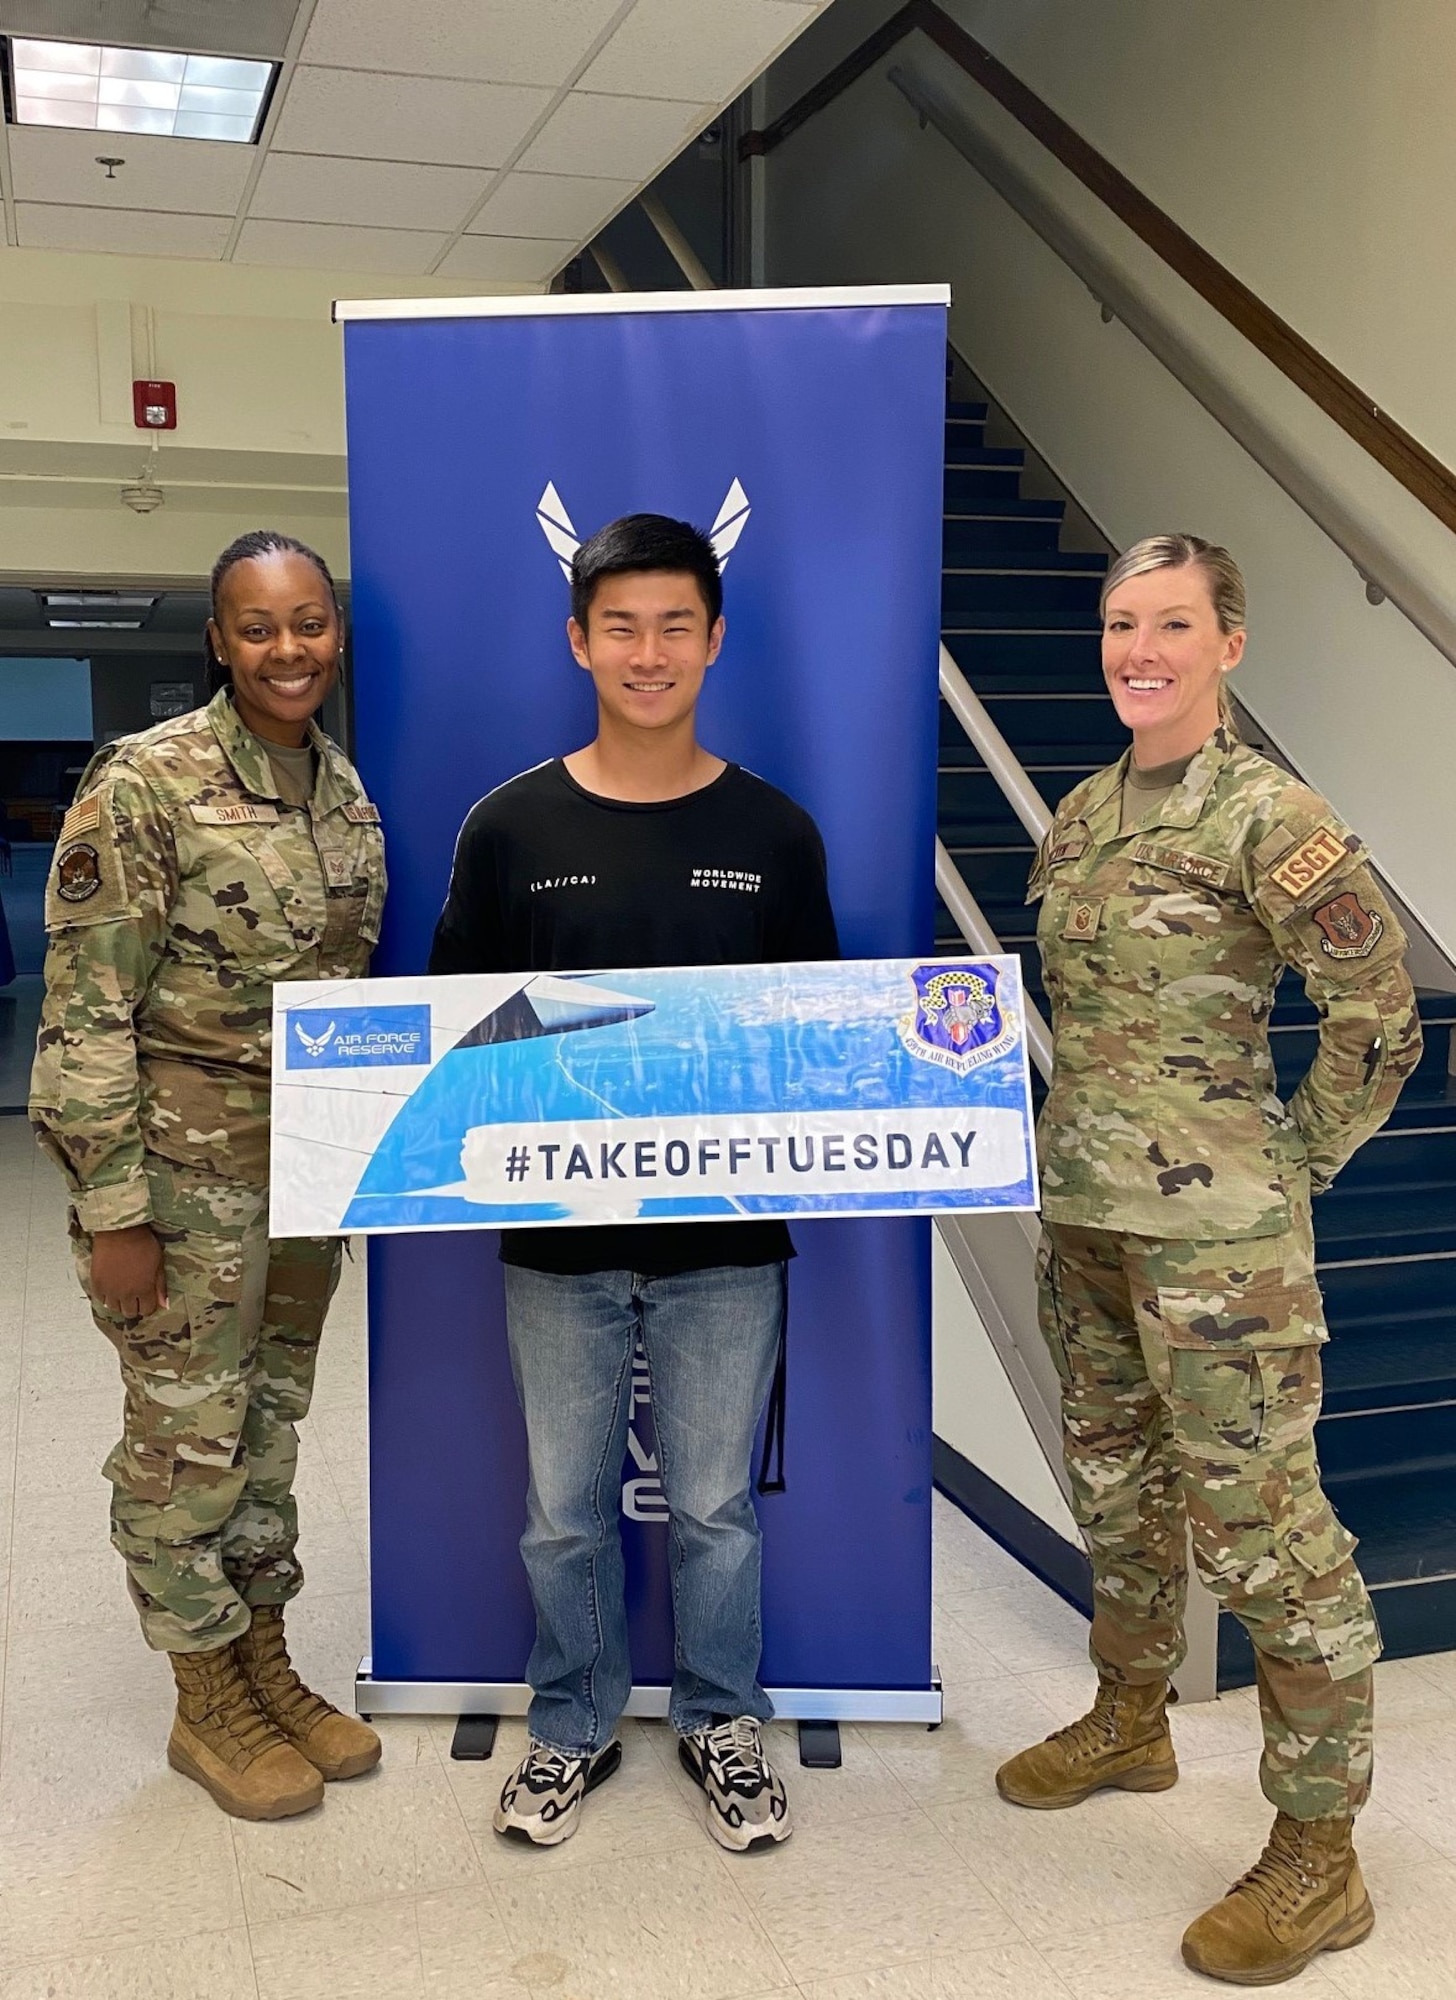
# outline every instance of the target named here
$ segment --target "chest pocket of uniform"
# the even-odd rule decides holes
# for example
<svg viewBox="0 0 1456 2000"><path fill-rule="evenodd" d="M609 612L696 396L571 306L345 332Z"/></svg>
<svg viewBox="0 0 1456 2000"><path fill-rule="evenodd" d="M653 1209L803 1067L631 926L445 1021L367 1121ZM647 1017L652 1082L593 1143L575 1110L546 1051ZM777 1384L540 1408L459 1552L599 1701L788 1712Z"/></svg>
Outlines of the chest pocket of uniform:
<svg viewBox="0 0 1456 2000"><path fill-rule="evenodd" d="M210 839L197 877L184 882L184 896L197 884L197 922L189 911L184 943L196 932L212 932L224 952L252 966L265 966L275 960L287 961L316 939L322 925L322 881L310 899L278 848L279 827L265 823L229 829L226 840ZM207 956L205 937L201 948Z"/></svg>

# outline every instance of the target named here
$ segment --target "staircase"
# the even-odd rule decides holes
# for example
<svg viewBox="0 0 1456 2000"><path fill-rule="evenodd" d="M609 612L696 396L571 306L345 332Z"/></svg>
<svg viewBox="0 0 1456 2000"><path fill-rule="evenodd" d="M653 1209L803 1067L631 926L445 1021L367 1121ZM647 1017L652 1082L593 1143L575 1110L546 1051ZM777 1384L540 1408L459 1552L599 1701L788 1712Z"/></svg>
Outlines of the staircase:
<svg viewBox="0 0 1456 2000"><path fill-rule="evenodd" d="M1426 1051L1387 1128L1364 1148L1314 1209L1319 1269L1332 1339L1324 1354L1326 1394L1318 1441L1327 1490L1339 1515L1361 1542L1360 1565L1375 1598L1388 1654L1402 1656L1456 1647L1456 1109L1456 1079L1449 1075L1456 995L1421 995ZM942 620L944 642L1050 808L1080 780L1120 755L1128 740L1101 682L1097 606L1108 557L1061 549L1064 500L1023 497L1024 451L985 445L986 403L952 400L947 412ZM1021 954L1029 996L1046 1015L1032 911L1023 903L1033 844L948 708L942 703L939 762L939 832L1005 950ZM1270 1025L1280 1090L1291 1093L1315 1051L1317 1017L1296 979L1285 976ZM1219 1621L1219 1685L1252 1682L1253 1655L1241 1627L1225 1613ZM966 948L947 910L938 905L938 946L952 953Z"/></svg>

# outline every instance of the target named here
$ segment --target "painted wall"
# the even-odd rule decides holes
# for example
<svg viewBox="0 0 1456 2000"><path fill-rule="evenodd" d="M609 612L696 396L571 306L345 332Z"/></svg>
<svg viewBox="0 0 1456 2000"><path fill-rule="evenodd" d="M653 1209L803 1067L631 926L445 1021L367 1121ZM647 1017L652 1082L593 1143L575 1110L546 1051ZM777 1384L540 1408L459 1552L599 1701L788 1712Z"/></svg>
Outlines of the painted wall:
<svg viewBox="0 0 1456 2000"><path fill-rule="evenodd" d="M950 279L953 340L1026 436L1114 542L1182 526L1228 542L1248 570L1253 631L1238 690L1258 722L1371 843L1402 895L1448 951L1456 951L1456 879L1447 860L1456 843L1456 670L1390 607L1371 608L1349 563L1121 325L1104 326L1085 287L885 81L883 64L767 160L768 278L773 284ZM1057 0L1014 6L956 0L954 9L1008 61L1053 66L1031 77L1069 118L1255 284L1282 262L1284 283L1272 301L1315 339L1327 330L1320 301L1348 296L1363 346L1337 346L1332 357L1376 384L1418 384L1396 413L1441 445L1434 354L1449 346L1454 277L1430 271L1450 228L1438 195L1456 139L1433 114L1429 91L1396 105L1390 79L1456 48L1456 20L1419 0L1392 0L1380 10L1383 36L1402 51L1362 65L1363 36L1342 44L1332 20L1361 12L1332 0L1291 0L1274 10L1235 0L1181 0L1190 40L1175 45L1150 0L1111 0L1094 12ZM1182 329L1197 351L1368 526L1401 551L1456 618L1456 548L1449 534L939 53L918 37L890 58L936 80ZM1346 180L1324 170L1347 116L1391 206L1422 192L1432 233L1392 298L1390 264L1340 236ZM1311 159L1299 158L1308 120L1286 118L1287 153L1262 132L1260 196L1253 196L1240 148L1282 93L1300 102L1312 78L1342 113ZM1328 193L1327 270L1311 250L1282 260L1291 193L1306 216ZM820 57L831 62L883 10L862 6ZM807 35L774 93L802 88L813 49ZM1390 336L1383 374L1375 361L1383 322ZM1196 81L1173 84L1181 53ZM1300 277L1318 265L1323 293ZM1123 128L1140 127L1135 154Z"/></svg>

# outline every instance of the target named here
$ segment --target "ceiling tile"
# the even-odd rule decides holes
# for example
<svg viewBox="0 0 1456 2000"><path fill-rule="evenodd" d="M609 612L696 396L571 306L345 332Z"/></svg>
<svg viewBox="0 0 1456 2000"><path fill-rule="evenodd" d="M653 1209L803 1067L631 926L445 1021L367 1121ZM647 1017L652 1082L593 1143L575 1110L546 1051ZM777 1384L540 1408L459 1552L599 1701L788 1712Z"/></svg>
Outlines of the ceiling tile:
<svg viewBox="0 0 1456 2000"><path fill-rule="evenodd" d="M233 260L244 264L410 275L426 274L448 239L443 233L410 230L343 226L256 219L244 223Z"/></svg>
<svg viewBox="0 0 1456 2000"><path fill-rule="evenodd" d="M458 227L490 182L488 173L473 169L274 153L266 159L250 205L250 216L271 219L413 229L452 231Z"/></svg>
<svg viewBox="0 0 1456 2000"><path fill-rule="evenodd" d="M12 127L8 133L16 200L91 206L233 215L257 155L253 148L230 143L36 127ZM96 155L121 157L125 162L109 181Z"/></svg>
<svg viewBox="0 0 1456 2000"><path fill-rule="evenodd" d="M232 216L210 216L26 203L18 203L16 213L20 247L109 252L133 255L209 259L220 258L232 225Z"/></svg>
<svg viewBox="0 0 1456 2000"><path fill-rule="evenodd" d="M302 60L347 68L556 86L568 81L620 8L620 0L494 0L427 0L427 4L407 8L397 0L319 0L303 47Z"/></svg>
<svg viewBox="0 0 1456 2000"><path fill-rule="evenodd" d="M441 264L439 276L511 284L545 283L575 252L577 240L542 241L511 237L467 237L461 238Z"/></svg>
<svg viewBox="0 0 1456 2000"><path fill-rule="evenodd" d="M561 104L518 164L529 171L628 178L640 184L668 162L706 123L714 107L706 103L681 103L630 97L572 92Z"/></svg>
<svg viewBox="0 0 1456 2000"><path fill-rule="evenodd" d="M580 89L640 96L721 103L739 94L814 16L813 5L789 6L782 0L734 0L731 7L718 0L638 0L632 12L580 79Z"/></svg>
<svg viewBox="0 0 1456 2000"><path fill-rule="evenodd" d="M505 177L491 195L470 228L470 234L567 239L577 244L595 235L615 211L636 191L637 182L577 176L515 172Z"/></svg>
<svg viewBox="0 0 1456 2000"><path fill-rule="evenodd" d="M272 143L285 152L496 167L508 158L552 99L548 89L305 67L295 73Z"/></svg>

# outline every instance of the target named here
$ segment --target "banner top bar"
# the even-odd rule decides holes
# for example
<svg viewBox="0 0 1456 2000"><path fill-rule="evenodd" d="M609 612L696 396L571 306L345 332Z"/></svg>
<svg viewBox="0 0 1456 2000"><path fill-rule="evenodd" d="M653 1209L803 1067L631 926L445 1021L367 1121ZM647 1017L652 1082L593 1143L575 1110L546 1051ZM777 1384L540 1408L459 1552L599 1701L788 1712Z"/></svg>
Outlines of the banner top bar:
<svg viewBox="0 0 1456 2000"><path fill-rule="evenodd" d="M946 284L620 293L346 300L333 302L333 321L479 318L517 316L567 316L602 314L883 307L888 306L950 306L951 290Z"/></svg>

